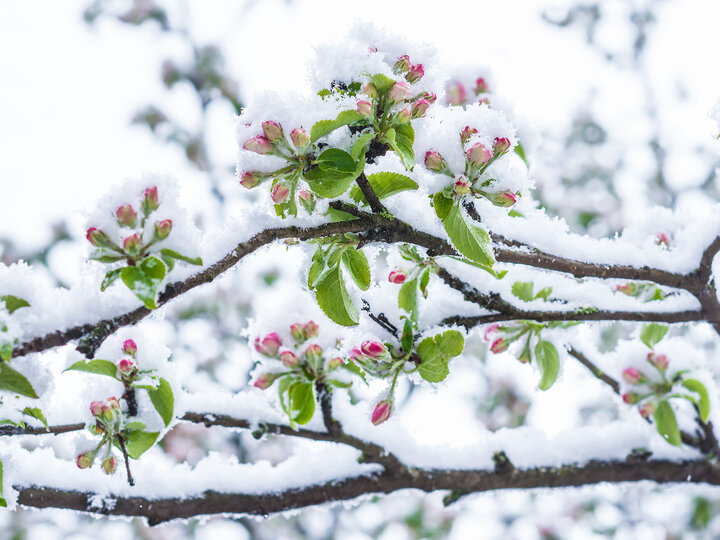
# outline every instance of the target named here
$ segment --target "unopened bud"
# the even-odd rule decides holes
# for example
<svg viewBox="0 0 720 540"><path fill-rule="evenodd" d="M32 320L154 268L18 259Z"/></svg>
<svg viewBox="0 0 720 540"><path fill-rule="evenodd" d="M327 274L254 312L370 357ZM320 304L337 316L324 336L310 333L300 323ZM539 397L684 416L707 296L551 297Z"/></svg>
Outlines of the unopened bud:
<svg viewBox="0 0 720 540"><path fill-rule="evenodd" d="M616 291L622 293L626 295L631 296L635 293L636 289L636 287L634 283L625 283L627 284L617 285L616 287Z"/></svg>
<svg viewBox="0 0 720 540"><path fill-rule="evenodd" d="M289 195L289 191L288 187L281 183L278 183L272 188L271 193L271 198L275 204L281 204L286 201Z"/></svg>
<svg viewBox="0 0 720 540"><path fill-rule="evenodd" d="M115 416L115 412L113 408L111 406L103 404L101 413L100 418L105 421L111 421L113 420Z"/></svg>
<svg viewBox="0 0 720 540"><path fill-rule="evenodd" d="M495 354L498 354L508 349L509 345L508 341L503 338L498 338L492 343L490 347L490 351Z"/></svg>
<svg viewBox="0 0 720 540"><path fill-rule="evenodd" d="M128 339L123 342L122 349L123 353L134 357L137 351L137 346L133 339Z"/></svg>
<svg viewBox="0 0 720 540"><path fill-rule="evenodd" d="M517 195L510 191L502 191L504 192L486 194L487 199L491 202L496 206L503 207L509 207L514 205L517 201Z"/></svg>
<svg viewBox="0 0 720 540"><path fill-rule="evenodd" d="M390 418L392 411L392 407L393 403L390 399L386 399L379 402L375 407L371 416L371 422L376 426L382 424Z"/></svg>
<svg viewBox="0 0 720 540"><path fill-rule="evenodd" d="M465 144L473 135L478 133L477 129L466 126L460 134L460 136L462 144Z"/></svg>
<svg viewBox="0 0 720 540"><path fill-rule="evenodd" d="M484 78L480 77L476 79L475 90L475 94L477 95L482 93L486 93L490 90Z"/></svg>
<svg viewBox="0 0 720 540"><path fill-rule="evenodd" d="M363 354L362 352L359 348L355 347L349 351L348 355L351 360L357 362L363 360Z"/></svg>
<svg viewBox="0 0 720 540"><path fill-rule="evenodd" d="M310 138L307 134L305 130L301 128L296 129L292 130L290 136L293 143L297 149L305 148L310 142Z"/></svg>
<svg viewBox="0 0 720 540"><path fill-rule="evenodd" d="M376 341L364 341L361 346L361 350L364 355L370 358L377 359L384 357L387 354L387 350L384 344Z"/></svg>
<svg viewBox="0 0 720 540"><path fill-rule="evenodd" d="M134 228L137 222L137 214L132 205L128 204L119 207L116 211L116 215L117 221L119 225Z"/></svg>
<svg viewBox="0 0 720 540"><path fill-rule="evenodd" d="M622 375L624 380L629 384L639 384L645 380L645 375L641 372L635 368L630 367L623 370Z"/></svg>
<svg viewBox="0 0 720 540"><path fill-rule="evenodd" d="M462 177L456 181L453 187L454 192L459 195L464 195L470 192L470 182L464 177Z"/></svg>
<svg viewBox="0 0 720 540"><path fill-rule="evenodd" d="M109 475L115 472L117 463L115 458L113 456L109 456L103 460L102 464L102 468L105 473Z"/></svg>
<svg viewBox="0 0 720 540"><path fill-rule="evenodd" d="M262 123L262 128L265 135L268 141L273 142L283 137L283 131L281 126L279 123L272 121L266 121Z"/></svg>
<svg viewBox="0 0 720 540"><path fill-rule="evenodd" d="M401 284L405 282L407 275L401 270L394 270L389 273L388 279L390 283Z"/></svg>
<svg viewBox="0 0 720 540"><path fill-rule="evenodd" d="M306 337L303 329L303 325L299 323L293 323L290 327L291 334L294 340L300 343L306 341L307 337Z"/></svg>
<svg viewBox="0 0 720 540"><path fill-rule="evenodd" d="M413 119L423 117L430 105L430 101L423 99L414 102L411 107L411 113Z"/></svg>
<svg viewBox="0 0 720 540"><path fill-rule="evenodd" d="M260 183L260 179L256 173L251 171L247 171L242 174L241 178L240 183L244 188L250 189L256 186Z"/></svg>
<svg viewBox="0 0 720 540"><path fill-rule="evenodd" d="M124 239L123 244L123 248L126 254L133 256L135 255L139 255L142 250L142 241L139 235L136 233Z"/></svg>
<svg viewBox="0 0 720 540"><path fill-rule="evenodd" d="M172 229L172 220L166 219L155 223L154 236L156 240L162 240L166 239L169 235Z"/></svg>
<svg viewBox="0 0 720 540"><path fill-rule="evenodd" d="M397 120L402 123L406 123L409 122L412 117L412 113L410 108L406 106L406 108L397 113Z"/></svg>
<svg viewBox="0 0 720 540"><path fill-rule="evenodd" d="M272 150L272 145L270 141L265 136L259 135L247 140L243 145L243 149L260 154L269 154Z"/></svg>
<svg viewBox="0 0 720 540"><path fill-rule="evenodd" d="M118 399L115 397L110 397L106 399L111 408L115 410L116 411L120 411L120 405Z"/></svg>
<svg viewBox="0 0 720 540"><path fill-rule="evenodd" d="M428 101L431 104L436 103L434 102L438 99L435 93L429 92L425 92L418 96L418 99L424 99Z"/></svg>
<svg viewBox="0 0 720 540"><path fill-rule="evenodd" d="M466 91L463 85L459 82L453 82L446 87L447 99L449 105L461 105L465 103L466 99Z"/></svg>
<svg viewBox="0 0 720 540"><path fill-rule="evenodd" d="M424 161L425 167L431 171L436 172L440 172L444 171L447 167L447 163L443 157L438 151L431 150L426 152Z"/></svg>
<svg viewBox="0 0 720 540"><path fill-rule="evenodd" d="M304 357L305 361L312 366L318 366L322 360L323 352L322 348L316 344L312 344L307 347L304 353Z"/></svg>
<svg viewBox="0 0 720 540"><path fill-rule="evenodd" d="M357 102L357 113L364 117L368 117L372 115L372 105L369 101L361 100Z"/></svg>
<svg viewBox="0 0 720 540"><path fill-rule="evenodd" d="M492 158L492 154L480 143L475 143L467 152L467 161L476 166L481 166L485 164Z"/></svg>
<svg viewBox="0 0 720 540"><path fill-rule="evenodd" d="M657 354L651 351L647 356L648 362L659 370L664 372L668 367L669 363L666 355L662 354Z"/></svg>
<svg viewBox="0 0 720 540"><path fill-rule="evenodd" d="M404 55L399 57L396 61L393 66L393 73L398 74L407 72L410 68L410 60L408 55Z"/></svg>
<svg viewBox="0 0 720 540"><path fill-rule="evenodd" d="M395 102L399 102L405 100L411 95L412 91L412 86L408 83L404 81L397 81L391 88L388 94L391 100Z"/></svg>
<svg viewBox="0 0 720 540"><path fill-rule="evenodd" d="M298 363L298 359L296 355L291 351L283 351L280 355L280 359L285 367L291 368L295 367Z"/></svg>
<svg viewBox="0 0 720 540"><path fill-rule="evenodd" d="M90 405L90 410L91 414L95 417L99 417L102 413L104 404L100 401L93 401Z"/></svg>
<svg viewBox="0 0 720 540"><path fill-rule="evenodd" d="M331 370L337 369L345 363L343 358L339 357L334 357L328 361L328 369Z"/></svg>
<svg viewBox="0 0 720 540"><path fill-rule="evenodd" d="M637 393L633 392L629 392L622 395L622 398L625 403L631 405L636 403L639 401L640 397Z"/></svg>
<svg viewBox="0 0 720 540"><path fill-rule="evenodd" d="M78 455L76 461L77 466L81 469L85 469L91 467L93 463L95 457L93 452L85 452Z"/></svg>
<svg viewBox="0 0 720 540"><path fill-rule="evenodd" d="M300 202L304 208L308 213L312 213L315 209L316 203L315 197L309 191L305 190L301 190L298 194L298 198Z"/></svg>
<svg viewBox="0 0 720 540"><path fill-rule="evenodd" d="M372 99L373 98L377 97L378 94L376 86L371 82L369 82L362 86L362 92L366 95Z"/></svg>
<svg viewBox="0 0 720 540"><path fill-rule="evenodd" d="M94 227L92 227L87 230L86 235L87 240L95 247L109 247L114 245L106 233Z"/></svg>
<svg viewBox="0 0 720 540"><path fill-rule="evenodd" d="M495 138L493 145L493 152L494 156L498 156L507 152L511 148L511 143L509 139L505 137Z"/></svg>
<svg viewBox="0 0 720 540"><path fill-rule="evenodd" d="M304 334L306 339L310 339L318 335L319 327L315 322L311 320L311 321L307 322L303 327Z"/></svg>
<svg viewBox="0 0 720 540"><path fill-rule="evenodd" d="M639 410L640 415L644 418L648 418L654 414L656 410L656 404L650 401L642 405Z"/></svg>
<svg viewBox="0 0 720 540"><path fill-rule="evenodd" d="M158 190L156 186L144 189L143 210L146 216L159 207Z"/></svg>
<svg viewBox="0 0 720 540"><path fill-rule="evenodd" d="M130 374L134 368L134 364L131 360L127 359L121 359L118 365L118 370L121 374L126 375Z"/></svg>
<svg viewBox="0 0 720 540"><path fill-rule="evenodd" d="M424 75L424 68L422 64L417 64L415 65L411 65L408 71L405 76L405 78L409 83L413 84L420 80Z"/></svg>
<svg viewBox="0 0 720 540"><path fill-rule="evenodd" d="M495 323L488 326L489 327L485 330L483 339L486 341L489 341L491 336L503 328L502 326L497 323Z"/></svg>
<svg viewBox="0 0 720 540"><path fill-rule="evenodd" d="M669 248L670 240L667 234L661 232L657 234L656 240L656 244L659 245L663 245Z"/></svg>
<svg viewBox="0 0 720 540"><path fill-rule="evenodd" d="M525 347L522 351L518 359L521 363L529 363L531 360L531 355L529 347Z"/></svg>
<svg viewBox="0 0 720 540"><path fill-rule="evenodd" d="M273 383L275 378L273 374L263 374L258 377L252 385L261 390L265 390L270 387Z"/></svg>
<svg viewBox="0 0 720 540"><path fill-rule="evenodd" d="M280 347L282 344L281 340L277 333L273 332L260 339L259 337L255 339L255 343L254 344L256 351L266 356L273 357L277 355Z"/></svg>

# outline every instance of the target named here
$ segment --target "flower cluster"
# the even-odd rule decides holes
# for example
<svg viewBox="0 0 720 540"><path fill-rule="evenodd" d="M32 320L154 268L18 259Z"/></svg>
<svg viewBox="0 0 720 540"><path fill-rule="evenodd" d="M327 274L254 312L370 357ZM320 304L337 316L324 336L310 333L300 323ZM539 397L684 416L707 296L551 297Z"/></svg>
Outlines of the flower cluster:
<svg viewBox="0 0 720 540"><path fill-rule="evenodd" d="M115 458L112 453L113 442L120 436L124 426L124 416L121 410L120 405L116 397L109 397L106 402L94 401L90 405L90 410L95 420L95 424L91 427L91 431L97 435L102 435L102 439L94 450L85 452L78 455L76 461L78 467L82 469L91 467L95 459L100 452L103 446L107 446L102 463L102 468L107 475L111 474L115 471L117 463Z"/></svg>
<svg viewBox="0 0 720 540"><path fill-rule="evenodd" d="M489 325L485 331L484 336L484 340L490 343L489 350L494 354L498 354L507 350L511 344L519 339L529 331L528 326L523 324L511 325L503 325L496 323ZM528 345L527 345L518 359L523 363L529 362L531 358ZM525 349L528 349L527 353Z"/></svg>
<svg viewBox="0 0 720 540"><path fill-rule="evenodd" d="M647 418L653 415L657 408L658 402L671 392L676 377L667 377L669 363L666 355L650 352L647 356L647 363L653 367L657 376L653 376L634 367L629 367L623 370L622 375L624 382L632 386L632 390L623 394L622 399L626 404L640 404L639 411L643 418Z"/></svg>
<svg viewBox="0 0 720 540"><path fill-rule="evenodd" d="M137 345L132 339L128 339L123 342L122 350L125 355L131 358L122 358L117 364L117 370L123 383L131 383L136 379L140 372L136 363L134 360L137 352Z"/></svg>

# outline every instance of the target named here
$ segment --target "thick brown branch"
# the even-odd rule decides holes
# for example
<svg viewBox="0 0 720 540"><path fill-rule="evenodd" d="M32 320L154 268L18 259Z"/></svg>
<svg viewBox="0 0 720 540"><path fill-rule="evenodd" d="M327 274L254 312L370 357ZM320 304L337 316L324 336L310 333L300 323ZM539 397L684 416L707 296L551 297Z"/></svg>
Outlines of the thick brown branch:
<svg viewBox="0 0 720 540"><path fill-rule="evenodd" d="M387 210L375 193L364 172L355 180L363 195L374 213L386 213Z"/></svg>

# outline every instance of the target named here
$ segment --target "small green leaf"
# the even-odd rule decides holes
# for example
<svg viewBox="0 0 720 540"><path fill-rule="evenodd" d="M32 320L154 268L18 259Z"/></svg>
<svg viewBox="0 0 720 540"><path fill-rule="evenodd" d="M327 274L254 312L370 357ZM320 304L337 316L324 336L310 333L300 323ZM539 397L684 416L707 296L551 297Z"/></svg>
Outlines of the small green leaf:
<svg viewBox="0 0 720 540"><path fill-rule="evenodd" d="M376 135L374 131L370 131L361 135L360 135L353 145L350 154L353 160L357 160L365 151L368 144L373 140Z"/></svg>
<svg viewBox="0 0 720 540"><path fill-rule="evenodd" d="M674 412L667 400L661 400L654 414L654 419L656 424L656 428L659 434L670 444L676 446L680 446L682 441L677 422Z"/></svg>
<svg viewBox="0 0 720 540"><path fill-rule="evenodd" d="M370 79L375 86L379 94L384 94L388 92L392 87L396 81L382 74L374 74Z"/></svg>
<svg viewBox="0 0 720 540"><path fill-rule="evenodd" d="M113 283L120 277L123 268L116 268L118 269L111 270L107 272L101 284L101 291L104 291Z"/></svg>
<svg viewBox="0 0 720 540"><path fill-rule="evenodd" d="M405 321L401 338L401 348L405 354L409 354L412 350L414 340L413 327L412 323L408 317L403 320Z"/></svg>
<svg viewBox="0 0 720 540"><path fill-rule="evenodd" d="M166 427L169 425L173 418L174 402L174 398L171 386L167 380L163 378L160 378L157 388L147 390L149 396L154 407L162 419Z"/></svg>
<svg viewBox="0 0 720 540"><path fill-rule="evenodd" d="M316 299L320 307L331 320L343 326L353 326L359 323L358 313L347 291L343 280L342 273L339 266L334 266L327 271L319 278L315 284L316 294Z"/></svg>
<svg viewBox="0 0 720 540"><path fill-rule="evenodd" d="M195 257L193 258L185 256L175 251L166 248L160 250L161 256L165 261L165 258L172 259L180 260L187 263L199 266L203 265L201 257Z"/></svg>
<svg viewBox="0 0 720 540"><path fill-rule="evenodd" d="M352 173L356 167L356 162L349 153L337 148L329 148L322 152L318 157L316 161L318 166L323 170L328 171L337 171L341 173Z"/></svg>
<svg viewBox="0 0 720 540"><path fill-rule="evenodd" d="M430 268L431 267L427 266L420 275L419 280L419 287L422 294L424 298L427 298L427 287L429 283L430 275Z"/></svg>
<svg viewBox="0 0 720 540"><path fill-rule="evenodd" d="M296 428L295 424L305 424L311 420L315 410L315 401L314 388L312 383L298 380L294 380L288 377L282 380L279 389L279 394L282 408L288 416L292 427Z"/></svg>
<svg viewBox="0 0 720 540"><path fill-rule="evenodd" d="M23 307L29 307L30 305L27 301L23 299L13 295L3 295L5 296L0 296L0 300L4 302L6 308L11 315L15 311Z"/></svg>
<svg viewBox="0 0 720 540"><path fill-rule="evenodd" d="M520 281L513 283L511 291L513 295L523 301L528 302L532 301L534 298L533 294L534 292L534 282L518 282Z"/></svg>
<svg viewBox="0 0 720 540"><path fill-rule="evenodd" d="M344 252L350 248L346 247L337 247L339 248L332 249L327 257L327 261L326 265L329 267L337 266Z"/></svg>
<svg viewBox="0 0 720 540"><path fill-rule="evenodd" d="M31 384L26 377L19 372L12 368L6 363L0 363L0 390L7 390L28 397L37 399L38 397Z"/></svg>
<svg viewBox="0 0 720 540"><path fill-rule="evenodd" d="M364 117L354 110L341 111L334 120L322 120L313 125L311 129L311 142L315 142L320 138L343 126L356 122L364 118Z"/></svg>
<svg viewBox="0 0 720 540"><path fill-rule="evenodd" d="M559 370L559 358L558 353L554 345L550 341L539 340L535 347L535 355L541 374L541 379L539 385L540 390L547 390L552 386L557 378Z"/></svg>
<svg viewBox="0 0 720 540"><path fill-rule="evenodd" d="M526 167L530 167L529 166L524 149L521 143L518 141L517 145L515 146L514 151L523 161L525 163Z"/></svg>
<svg viewBox="0 0 720 540"><path fill-rule="evenodd" d="M445 229L451 241L460 253L471 260L486 266L491 266L496 262L492 250L490 236L485 230L473 224L467 223L462 213L459 204L453 205L447 214L444 220Z"/></svg>
<svg viewBox="0 0 720 540"><path fill-rule="evenodd" d="M418 184L407 176L398 173L386 172L372 174L367 177L371 187L380 200L396 194L405 191L418 189ZM357 203L367 205L367 202L360 188L356 185L350 190L350 197Z"/></svg>
<svg viewBox="0 0 720 540"><path fill-rule="evenodd" d="M347 359L341 366L346 369L352 373L359 376L365 383L366 385L370 384L367 381L366 376L362 369L356 364L351 360Z"/></svg>
<svg viewBox="0 0 720 540"><path fill-rule="evenodd" d="M144 423L140 421L134 421L129 423L124 426L123 431L130 432L140 430L144 430L146 427L145 423Z"/></svg>
<svg viewBox="0 0 720 540"><path fill-rule="evenodd" d="M453 206L453 200L450 198L445 196L445 195L442 191L436 193L433 197L433 206L435 210L437 215L440 219L444 221Z"/></svg>
<svg viewBox="0 0 720 540"><path fill-rule="evenodd" d="M160 284L164 279L166 272L166 267L162 260L155 257L148 257L136 266L129 266L122 269L121 276L122 280L128 287L144 304L147 309L156 309L155 297Z"/></svg>
<svg viewBox="0 0 720 540"><path fill-rule="evenodd" d="M5 342L0 345L0 359L5 362L9 362L11 360L13 352L13 344L9 342Z"/></svg>
<svg viewBox="0 0 720 540"><path fill-rule="evenodd" d="M545 300L543 301L547 301L553 289L552 287L546 287L542 289L535 295L535 299L539 298Z"/></svg>
<svg viewBox="0 0 720 540"><path fill-rule="evenodd" d="M464 340L462 334L455 330L449 330L440 334L423 339L417 347L417 353L421 360L418 370L420 374L426 381L434 383L439 382L445 379L449 372L448 363L450 359L461 354L464 346Z"/></svg>
<svg viewBox="0 0 720 540"><path fill-rule="evenodd" d="M87 361L83 360L76 362L62 372L70 371L71 370L80 371L108 376L117 380L117 369L115 364L107 360L97 359Z"/></svg>
<svg viewBox="0 0 720 540"><path fill-rule="evenodd" d="M684 379L681 384L687 389L698 394L700 399L697 402L700 418L703 422L707 422L709 417L710 405L708 392L705 386L699 381L695 379Z"/></svg>
<svg viewBox="0 0 720 540"><path fill-rule="evenodd" d="M647 345L651 349L659 342L661 341L668 331L669 327L655 323L651 323L644 326L641 332L640 337L641 341Z"/></svg>
<svg viewBox="0 0 720 540"><path fill-rule="evenodd" d="M303 172L303 178L307 181L310 188L314 193L322 197L329 198L334 198L343 194L363 171L365 164L365 158L363 153L355 164L355 169L349 173L334 169L324 169L320 166L316 166L308 170Z"/></svg>
<svg viewBox="0 0 720 540"><path fill-rule="evenodd" d="M352 277L357 286L362 290L367 290L370 285L371 277L369 265L365 254L360 250L351 248L344 251L342 255L342 260Z"/></svg>
<svg viewBox="0 0 720 540"><path fill-rule="evenodd" d="M22 412L23 414L34 418L38 420L48 429L48 424L40 408L25 407Z"/></svg>
<svg viewBox="0 0 720 540"><path fill-rule="evenodd" d="M134 459L139 459L141 455L153 446L159 435L159 432L149 432L136 430L125 434L124 434L126 450L129 456ZM115 441L115 446L119 448L119 444Z"/></svg>
<svg viewBox="0 0 720 540"><path fill-rule="evenodd" d="M328 384L335 387L346 389L346 388L350 388L352 386L352 382L346 382L335 379L327 379L327 384Z"/></svg>
<svg viewBox="0 0 720 540"><path fill-rule="evenodd" d="M409 314L412 322L416 324L418 320L417 284L417 278L410 280L403 283L399 291L398 298L398 306Z"/></svg>
<svg viewBox="0 0 720 540"><path fill-rule="evenodd" d="M339 222L350 221L355 220L360 218L347 212L330 207L328 207L325 215L329 216L332 222Z"/></svg>
<svg viewBox="0 0 720 540"><path fill-rule="evenodd" d="M388 130L387 142L400 158L406 170L411 170L415 163L415 159L413 147L414 139L414 131L410 123L406 123L397 125L394 130L394 134L390 135L393 130Z"/></svg>
<svg viewBox="0 0 720 540"><path fill-rule="evenodd" d="M309 270L307 283L309 288L313 290L315 283L322 273L325 268L325 263L324 259L320 259L313 262Z"/></svg>

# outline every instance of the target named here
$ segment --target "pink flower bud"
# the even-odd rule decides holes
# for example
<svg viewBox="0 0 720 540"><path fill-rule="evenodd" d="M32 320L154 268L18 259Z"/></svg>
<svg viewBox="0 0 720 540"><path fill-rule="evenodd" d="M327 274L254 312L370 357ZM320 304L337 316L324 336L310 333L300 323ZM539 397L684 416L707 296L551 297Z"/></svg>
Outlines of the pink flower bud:
<svg viewBox="0 0 720 540"><path fill-rule="evenodd" d="M308 213L312 213L315 209L316 203L315 197L309 191L305 190L301 190L298 194L298 198L300 202L305 209Z"/></svg>
<svg viewBox="0 0 720 540"><path fill-rule="evenodd" d="M495 206L504 207L509 207L514 205L517 201L517 195L510 191L505 191L497 193L491 193L486 195L487 199L491 201Z"/></svg>
<svg viewBox="0 0 720 540"><path fill-rule="evenodd" d="M467 160L472 164L476 166L481 166L485 164L492 158L492 154L480 143L475 143L467 152Z"/></svg>
<svg viewBox="0 0 720 540"><path fill-rule="evenodd" d="M663 245L669 248L670 240L667 234L661 232L657 234L656 240L656 244L659 245Z"/></svg>
<svg viewBox="0 0 720 540"><path fill-rule="evenodd" d="M322 360L323 352L322 348L316 344L310 344L304 352L304 358L311 366L315 366L320 365L320 361Z"/></svg>
<svg viewBox="0 0 720 540"><path fill-rule="evenodd" d="M366 356L373 359L377 359L381 358L387 354L387 351L385 345L379 342L375 341L366 341L362 343L361 348L362 353Z"/></svg>
<svg viewBox="0 0 720 540"><path fill-rule="evenodd" d="M95 417L99 417L102 413L104 404L100 401L93 401L90 405L90 410L91 414Z"/></svg>
<svg viewBox="0 0 720 540"><path fill-rule="evenodd" d="M487 327L485 331L483 339L486 341L489 341L491 336L502 328L498 323L494 323Z"/></svg>
<svg viewBox="0 0 720 540"><path fill-rule="evenodd" d="M94 227L92 227L87 230L86 235L87 240L95 247L108 247L113 244L107 234L100 230Z"/></svg>
<svg viewBox="0 0 720 540"><path fill-rule="evenodd" d="M272 188L271 193L271 197L274 203L281 204L286 201L289 195L289 189L283 183L278 183Z"/></svg>
<svg viewBox="0 0 720 540"><path fill-rule="evenodd" d="M373 53L377 53L378 51L377 47L373 46L369 46L368 48L368 52L371 54Z"/></svg>
<svg viewBox="0 0 720 540"><path fill-rule="evenodd" d="M466 99L466 91L463 85L459 82L453 82L446 87L447 99L449 105L461 105L465 103Z"/></svg>
<svg viewBox="0 0 720 540"><path fill-rule="evenodd" d="M318 335L319 327L315 322L311 320L311 321L307 322L303 327L304 334L306 339L310 339Z"/></svg>
<svg viewBox="0 0 720 540"><path fill-rule="evenodd" d="M489 91L488 86L484 78L480 77L476 79L475 90L475 94L477 95L482 93L486 93Z"/></svg>
<svg viewBox="0 0 720 540"><path fill-rule="evenodd" d="M507 152L511 148L511 143L509 139L504 137L499 138L495 138L493 145L493 152L494 156L498 156Z"/></svg>
<svg viewBox="0 0 720 540"><path fill-rule="evenodd" d="M94 453L90 452L85 452L78 455L76 461L77 466L81 469L85 469L91 467L93 463L94 459Z"/></svg>
<svg viewBox="0 0 720 540"><path fill-rule="evenodd" d="M291 334L294 340L300 343L304 342L307 338L304 332L303 325L299 323L293 323L290 327Z"/></svg>
<svg viewBox="0 0 720 540"><path fill-rule="evenodd" d="M169 235L172 229L172 220L166 219L155 223L154 236L156 240L162 240L166 239Z"/></svg>
<svg viewBox="0 0 720 540"><path fill-rule="evenodd" d="M111 408L115 410L116 411L120 411L120 405L118 399L115 397L110 397L106 399Z"/></svg>
<svg viewBox="0 0 720 540"><path fill-rule="evenodd" d="M293 352L288 350L289 351L283 351L280 355L280 359L285 367L291 368L295 367L298 363L298 358Z"/></svg>
<svg viewBox="0 0 720 540"><path fill-rule="evenodd" d="M274 375L267 373L259 376L252 385L261 390L265 390L271 386L274 381Z"/></svg>
<svg viewBox="0 0 720 540"><path fill-rule="evenodd" d="M305 130L301 128L296 129L292 130L290 136L293 143L297 149L305 148L310 142L310 138L307 134Z"/></svg>
<svg viewBox="0 0 720 540"><path fill-rule="evenodd" d="M630 367L623 370L622 374L623 378L628 384L632 384L634 385L643 382L645 378L644 374L638 370L634 368Z"/></svg>
<svg viewBox="0 0 720 540"><path fill-rule="evenodd" d="M399 57L396 61L393 66L393 73L398 74L407 72L410 68L410 60L408 55L404 55Z"/></svg>
<svg viewBox="0 0 720 540"><path fill-rule="evenodd" d="M495 354L498 354L508 349L509 345L508 341L503 338L498 338L492 343L490 347L490 351Z"/></svg>
<svg viewBox="0 0 720 540"><path fill-rule="evenodd" d="M625 403L631 405L636 403L639 401L640 397L637 393L631 392L622 395L622 398Z"/></svg>
<svg viewBox="0 0 720 540"><path fill-rule="evenodd" d="M244 188L250 189L256 186L260 183L260 180L255 172L247 171L242 174L241 178L240 183Z"/></svg>
<svg viewBox="0 0 720 540"><path fill-rule="evenodd" d="M617 285L616 287L616 291L622 293L626 295L631 296L635 293L636 287L634 283L625 283L627 284Z"/></svg>
<svg viewBox="0 0 720 540"><path fill-rule="evenodd" d="M442 172L447 168L447 164L443 157L438 151L431 150L426 152L424 162L426 168L431 171L436 172Z"/></svg>
<svg viewBox="0 0 720 540"><path fill-rule="evenodd" d="M266 138L271 143L283 137L283 131L281 126L279 123L272 121L266 121L262 123L262 128Z"/></svg>
<svg viewBox="0 0 720 540"><path fill-rule="evenodd" d="M334 357L328 361L328 369L331 370L337 369L345 363L344 359L340 357Z"/></svg>
<svg viewBox="0 0 720 540"><path fill-rule="evenodd" d="M408 71L405 76L405 78L409 83L413 84L420 80L424 75L424 68L422 64L417 64L415 65L411 65Z"/></svg>
<svg viewBox="0 0 720 540"><path fill-rule="evenodd" d="M137 351L137 346L133 339L128 339L123 342L122 349L123 353L134 357Z"/></svg>
<svg viewBox="0 0 720 540"><path fill-rule="evenodd" d="M137 222L137 214L132 205L127 204L119 207L116 211L116 215L117 221L119 225L134 228Z"/></svg>
<svg viewBox="0 0 720 540"><path fill-rule="evenodd" d="M108 475L113 474L116 469L117 464L116 460L113 456L109 456L103 460L102 464L102 468L104 472Z"/></svg>
<svg viewBox="0 0 720 540"><path fill-rule="evenodd" d="M111 406L103 404L101 414L99 418L100 418L105 421L111 421L113 420L115 416L115 412Z"/></svg>
<svg viewBox="0 0 720 540"><path fill-rule="evenodd" d="M262 339L256 338L254 344L256 351L266 356L273 357L277 355L280 347L282 344L281 340L277 333L273 332L268 334Z"/></svg>
<svg viewBox="0 0 720 540"><path fill-rule="evenodd" d="M389 273L388 279L390 283L397 284L401 284L405 282L407 275L401 270L394 270Z"/></svg>
<svg viewBox="0 0 720 540"><path fill-rule="evenodd" d="M405 100L411 95L412 91L412 86L408 83L404 81L397 81L391 88L388 94L391 100L395 102L399 102Z"/></svg>
<svg viewBox="0 0 720 540"><path fill-rule="evenodd" d="M377 97L378 94L376 86L371 82L369 82L362 86L362 92L366 95L372 99L373 98Z"/></svg>
<svg viewBox="0 0 720 540"><path fill-rule="evenodd" d="M127 359L121 359L118 365L118 369L122 375L126 375L130 374L134 368L134 364L131 360Z"/></svg>
<svg viewBox="0 0 720 540"><path fill-rule="evenodd" d="M413 119L418 118L424 116L426 112L430 105L430 101L423 99L414 102L411 107L411 114Z"/></svg>
<svg viewBox="0 0 720 540"><path fill-rule="evenodd" d="M462 177L456 181L453 188L454 192L459 195L464 195L470 192L470 182L464 177Z"/></svg>
<svg viewBox="0 0 720 540"><path fill-rule="evenodd" d="M260 154L269 154L272 150L272 145L270 141L265 136L259 135L247 140L243 145L243 149L250 151Z"/></svg>
<svg viewBox="0 0 720 540"><path fill-rule="evenodd" d="M380 401L375 407L371 416L371 422L376 426L382 424L390 418L392 411L392 406L393 404L391 400L387 399L386 400Z"/></svg>
<svg viewBox="0 0 720 540"><path fill-rule="evenodd" d="M142 241L139 235L136 233L124 239L123 244L123 248L125 252L129 255L138 255L142 250Z"/></svg>
<svg viewBox="0 0 720 540"><path fill-rule="evenodd" d="M654 414L656 410L656 404L653 402L647 402L641 406L639 411L640 415L644 418L648 418Z"/></svg>
<svg viewBox="0 0 720 540"><path fill-rule="evenodd" d="M666 355L662 354L657 354L651 351L647 356L647 361L659 370L664 372L668 367L669 363Z"/></svg>
<svg viewBox="0 0 720 540"><path fill-rule="evenodd" d="M437 97L435 93L429 92L425 92L418 96L418 99L422 99L427 100L430 104L434 104L437 99Z"/></svg>
<svg viewBox="0 0 720 540"><path fill-rule="evenodd" d="M410 108L409 107L404 109L397 113L397 117L398 121L402 123L406 123L409 122L412 117L412 113Z"/></svg>
<svg viewBox="0 0 720 540"><path fill-rule="evenodd" d="M159 207L158 190L156 186L150 188L146 188L143 193L144 198L143 201L143 208L146 215L155 210Z"/></svg>
<svg viewBox="0 0 720 540"><path fill-rule="evenodd" d="M351 360L356 362L364 360L363 359L363 354L360 349L356 348L354 348L349 351L348 355Z"/></svg>
<svg viewBox="0 0 720 540"><path fill-rule="evenodd" d="M368 101L362 100L357 102L357 111L361 116L368 117L372 115L372 104Z"/></svg>
<svg viewBox="0 0 720 540"><path fill-rule="evenodd" d="M473 135L478 133L477 129L466 126L460 134L460 136L462 144L465 144Z"/></svg>

